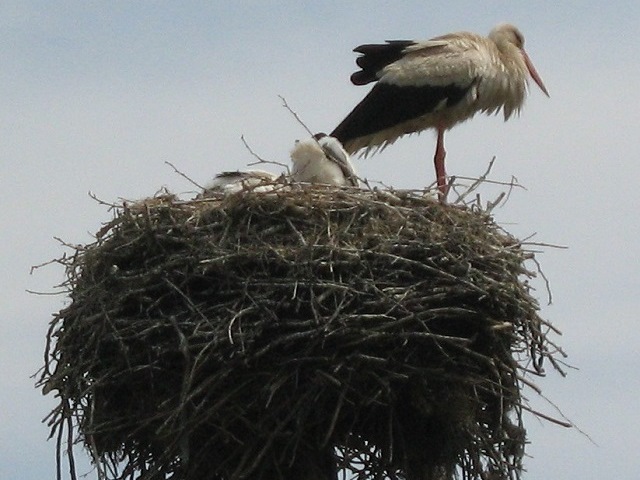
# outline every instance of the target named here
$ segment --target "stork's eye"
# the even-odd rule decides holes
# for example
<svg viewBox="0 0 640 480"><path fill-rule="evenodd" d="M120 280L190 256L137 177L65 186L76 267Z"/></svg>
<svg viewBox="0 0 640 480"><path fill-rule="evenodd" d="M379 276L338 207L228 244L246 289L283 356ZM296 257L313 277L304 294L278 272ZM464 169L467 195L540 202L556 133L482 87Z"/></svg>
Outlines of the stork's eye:
<svg viewBox="0 0 640 480"><path fill-rule="evenodd" d="M515 44L518 48L522 48L524 45L524 36L517 30L513 32L515 37Z"/></svg>

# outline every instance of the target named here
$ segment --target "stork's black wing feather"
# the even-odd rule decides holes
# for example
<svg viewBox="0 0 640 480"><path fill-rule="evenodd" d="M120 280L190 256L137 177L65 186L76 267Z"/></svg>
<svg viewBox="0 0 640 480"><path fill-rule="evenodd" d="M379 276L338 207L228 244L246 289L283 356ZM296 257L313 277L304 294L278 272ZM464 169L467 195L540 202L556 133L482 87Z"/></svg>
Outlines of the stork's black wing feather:
<svg viewBox="0 0 640 480"><path fill-rule="evenodd" d="M444 86L399 86L383 82L376 84L369 93L337 127L331 134L341 142L349 153L354 153L349 144L355 139L380 132L389 128L396 127L404 122L418 118L433 111L438 107L448 107L456 104L463 98L471 86L462 86L453 84Z"/></svg>
<svg viewBox="0 0 640 480"><path fill-rule="evenodd" d="M352 74L351 79L352 83L356 85L363 85L379 80L377 74L386 66L400 59L404 54L407 47L415 45L415 41L405 40L388 41L384 44L367 44L356 47L354 52L363 54L356 59L356 64L362 69Z"/></svg>

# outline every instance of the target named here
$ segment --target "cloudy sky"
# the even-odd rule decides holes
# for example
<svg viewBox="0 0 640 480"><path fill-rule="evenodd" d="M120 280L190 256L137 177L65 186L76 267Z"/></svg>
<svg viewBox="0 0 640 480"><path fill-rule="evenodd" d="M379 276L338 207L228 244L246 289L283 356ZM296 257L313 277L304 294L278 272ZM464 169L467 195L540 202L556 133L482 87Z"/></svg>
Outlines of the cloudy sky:
<svg viewBox="0 0 640 480"><path fill-rule="evenodd" d="M253 160L240 141L241 134L265 159L286 162L294 140L307 134L281 105L282 94L313 131L330 131L368 90L350 84L355 45L391 39L425 38L460 29L485 33L502 20L517 24L527 37L527 49L551 94L550 100L534 87L521 117L504 124L500 118L478 116L447 134L448 173L470 177L482 174L493 155L497 158L491 177L503 181L515 176L527 189L514 192L509 202L494 215L514 235L569 247L565 249L544 248L539 258L553 289L554 303L547 307L543 283L538 283L544 316L565 332L560 341L577 368L564 379L552 373L538 382L550 399L589 436L527 417L530 443L525 479L637 478L640 420L635 405L640 394L637 316L640 310L638 189L633 182L640 177L637 40L640 21L640 2L634 1L402 1L182 1L5 1L0 2L0 128L1 208L0 363L0 479L38 480L55 476L55 446L41 420L56 403L33 388L33 374L41 367L45 336L50 316L64 304L64 296L30 295L27 290L49 292L65 278L59 265L47 266L30 275L30 267L61 255L65 250L53 237L84 244L112 214L88 197L88 191L107 201L147 197L162 187L187 195L193 187L164 163L169 161L196 181L205 182L220 170L241 168ZM362 176L401 188L419 188L432 183L433 136L430 132L402 140L383 153L355 164ZM533 398L533 406L554 415L552 406ZM489 198L496 192L487 187L480 193Z"/></svg>

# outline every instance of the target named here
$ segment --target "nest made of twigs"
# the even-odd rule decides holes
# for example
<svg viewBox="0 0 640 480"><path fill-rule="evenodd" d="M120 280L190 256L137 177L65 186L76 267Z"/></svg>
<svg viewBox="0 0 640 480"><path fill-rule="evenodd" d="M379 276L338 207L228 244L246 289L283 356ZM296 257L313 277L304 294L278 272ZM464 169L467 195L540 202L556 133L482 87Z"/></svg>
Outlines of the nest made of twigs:
<svg viewBox="0 0 640 480"><path fill-rule="evenodd" d="M458 472L467 479L518 478L526 440L522 419L522 370L541 374L543 358L554 359L546 333L549 325L538 316L538 303L530 294L527 279L534 274L524 265L533 255L480 209L443 205L422 193L305 187L264 193L251 192L182 201L167 195L120 207L95 241L62 260L67 269L70 304L55 316L49 335L47 363L42 381L48 390L58 390L60 405L49 418L54 433L62 434L63 426L74 423L104 478L243 479L333 479L337 468L349 469L356 478L441 479Z"/></svg>

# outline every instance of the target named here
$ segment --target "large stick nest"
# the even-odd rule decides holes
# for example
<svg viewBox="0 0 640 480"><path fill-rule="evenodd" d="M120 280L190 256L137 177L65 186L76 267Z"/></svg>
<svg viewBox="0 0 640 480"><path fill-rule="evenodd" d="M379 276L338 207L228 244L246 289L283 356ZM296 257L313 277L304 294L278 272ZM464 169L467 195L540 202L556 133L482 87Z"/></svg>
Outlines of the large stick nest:
<svg viewBox="0 0 640 480"><path fill-rule="evenodd" d="M61 443L63 427L74 424L104 478L243 479L334 479L336 467L349 469L356 478L442 479L457 473L468 479L519 478L525 442L521 388L525 372L542 373L543 358L553 361L553 344L545 337L549 327L540 317L526 280L534 274L524 266L532 254L480 209L442 205L419 193L302 187L267 193L250 192L184 201L166 195L116 209L115 218L101 230L94 244L78 248L64 260L71 303L57 314L50 329L45 372L42 381L47 390L57 389L61 405L50 415L50 425Z"/></svg>

